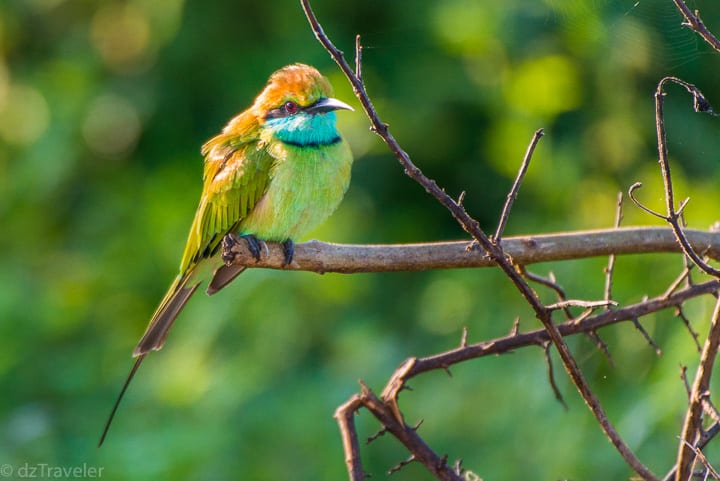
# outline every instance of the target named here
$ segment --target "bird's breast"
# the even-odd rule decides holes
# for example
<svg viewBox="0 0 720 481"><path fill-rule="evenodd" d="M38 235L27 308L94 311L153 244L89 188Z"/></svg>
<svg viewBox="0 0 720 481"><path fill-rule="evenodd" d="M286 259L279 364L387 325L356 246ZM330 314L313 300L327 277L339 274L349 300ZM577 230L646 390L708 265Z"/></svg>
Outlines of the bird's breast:
<svg viewBox="0 0 720 481"><path fill-rule="evenodd" d="M271 178L266 192L248 215L239 225L239 232L246 234L252 234L262 239L280 241L300 238L327 218L339 205L349 185L352 160L352 155L346 142L341 139L333 144L315 147L300 147L277 141L267 146L270 154L277 159L270 174Z"/></svg>

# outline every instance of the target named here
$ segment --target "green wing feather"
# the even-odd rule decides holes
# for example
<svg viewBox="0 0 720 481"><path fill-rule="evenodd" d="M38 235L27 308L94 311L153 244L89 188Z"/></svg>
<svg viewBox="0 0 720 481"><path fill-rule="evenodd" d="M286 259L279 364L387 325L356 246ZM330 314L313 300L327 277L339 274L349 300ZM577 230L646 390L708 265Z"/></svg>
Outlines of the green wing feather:
<svg viewBox="0 0 720 481"><path fill-rule="evenodd" d="M204 273L195 275L201 262L216 255L223 237L234 230L239 222L249 213L266 191L273 159L256 139L247 139L243 142L228 134L221 134L210 141L202 148L206 157L203 192L190 231L181 263L180 272L153 316L133 355L138 356L161 348L175 319L202 279Z"/></svg>
<svg viewBox="0 0 720 481"><path fill-rule="evenodd" d="M215 254L224 236L233 231L236 226L253 208L265 192L268 182L273 158L255 143L238 147L227 146L228 150L219 161L208 159L203 194L191 228L188 240L181 262L180 270L181 274L189 271L200 261Z"/></svg>

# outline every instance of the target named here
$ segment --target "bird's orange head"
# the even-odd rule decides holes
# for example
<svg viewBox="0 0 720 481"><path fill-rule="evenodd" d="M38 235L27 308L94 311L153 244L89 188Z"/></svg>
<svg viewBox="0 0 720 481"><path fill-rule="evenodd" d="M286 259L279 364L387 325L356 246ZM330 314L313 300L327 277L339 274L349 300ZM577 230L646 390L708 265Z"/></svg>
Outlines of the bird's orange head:
<svg viewBox="0 0 720 481"><path fill-rule="evenodd" d="M222 148L237 141L244 142L250 139L275 139L288 144L302 147L327 145L338 141L340 137L336 128L336 119L334 111L339 109L354 110L350 106L332 97L332 88L328 80L316 68L303 64L297 63L282 68L271 75L265 87L255 100L251 107L231 120L221 134L207 142L203 148L203 154L209 153L216 147Z"/></svg>
<svg viewBox="0 0 720 481"><path fill-rule="evenodd" d="M334 111L340 109L354 110L348 105L331 97L332 89L329 81L314 68L303 64L293 64L279 70L272 74L265 88L257 98L251 109L259 121L260 128L267 136L287 144L302 147L329 145L339 141L340 137L336 127L336 117Z"/></svg>
<svg viewBox="0 0 720 481"><path fill-rule="evenodd" d="M332 88L328 80L316 68L303 64L297 63L278 70L271 75L266 86L254 102L253 109L258 117L264 117L269 112L275 109L282 108L288 102L292 102L299 108L305 108L324 98L330 98L332 94Z"/></svg>

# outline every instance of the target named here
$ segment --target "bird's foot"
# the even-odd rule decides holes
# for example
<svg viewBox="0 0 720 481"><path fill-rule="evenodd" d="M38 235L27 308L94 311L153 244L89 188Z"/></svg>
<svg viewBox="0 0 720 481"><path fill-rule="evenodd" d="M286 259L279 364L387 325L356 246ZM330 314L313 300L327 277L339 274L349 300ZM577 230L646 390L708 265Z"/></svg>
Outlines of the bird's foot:
<svg viewBox="0 0 720 481"><path fill-rule="evenodd" d="M221 244L221 257L223 261L226 265L230 265L234 261L235 257L235 253L232 249L240 242L235 234L228 234L223 237Z"/></svg>
<svg viewBox="0 0 720 481"><path fill-rule="evenodd" d="M263 241L251 234L244 234L240 235L232 234L227 234L222 241L222 260L227 264L232 263L235 258L235 254L232 249L240 242L240 239L244 239L247 244L248 249L257 262L261 260L261 252L263 249L267 250L267 247Z"/></svg>
<svg viewBox="0 0 720 481"><path fill-rule="evenodd" d="M255 236L251 234L244 234L240 236L247 242L248 248L256 261L261 261L261 250L266 249L267 251L267 247L263 241L259 239Z"/></svg>
<svg viewBox="0 0 720 481"><path fill-rule="evenodd" d="M290 239L288 239L282 243L284 254L284 258L283 267L288 265L292 262L294 255L294 242Z"/></svg>

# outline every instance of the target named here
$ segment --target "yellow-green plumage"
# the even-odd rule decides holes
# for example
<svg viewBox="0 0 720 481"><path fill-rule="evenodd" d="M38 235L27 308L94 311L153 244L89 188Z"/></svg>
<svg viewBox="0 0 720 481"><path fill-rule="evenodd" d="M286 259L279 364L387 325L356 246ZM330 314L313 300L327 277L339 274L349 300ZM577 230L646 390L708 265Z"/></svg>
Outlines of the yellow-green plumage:
<svg viewBox="0 0 720 481"><path fill-rule="evenodd" d="M315 68L301 64L293 64L275 72L251 107L231 120L221 133L206 143L202 150L205 160L202 194L181 260L179 273L152 318L133 354L138 358L118 398L104 431L101 443L128 384L147 353L161 348L169 330L185 303L204 280L211 279L207 293L212 294L223 287L244 269L234 266L225 266L219 256L222 238L228 233L249 234L259 239L284 242L300 237L326 219L338 206L349 185L352 155L348 146L336 130L334 110L352 108L333 98L330 83Z"/></svg>

